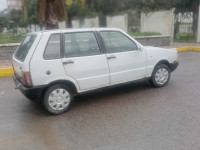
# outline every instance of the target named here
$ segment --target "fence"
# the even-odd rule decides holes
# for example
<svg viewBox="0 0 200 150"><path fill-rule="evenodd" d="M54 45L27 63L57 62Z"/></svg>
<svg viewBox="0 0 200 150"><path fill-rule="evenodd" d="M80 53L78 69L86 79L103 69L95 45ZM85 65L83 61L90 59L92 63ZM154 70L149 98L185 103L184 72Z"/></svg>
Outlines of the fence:
<svg viewBox="0 0 200 150"><path fill-rule="evenodd" d="M179 32L182 33L187 33L191 34L192 32L192 24L188 24L190 23L186 24L180 24L179 27Z"/></svg>

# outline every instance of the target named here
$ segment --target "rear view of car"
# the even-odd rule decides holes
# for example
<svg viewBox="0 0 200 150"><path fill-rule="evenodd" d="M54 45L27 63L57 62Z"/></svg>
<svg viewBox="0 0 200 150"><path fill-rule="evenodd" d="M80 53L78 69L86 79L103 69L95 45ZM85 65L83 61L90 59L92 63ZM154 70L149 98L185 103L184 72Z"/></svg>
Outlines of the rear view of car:
<svg viewBox="0 0 200 150"><path fill-rule="evenodd" d="M31 34L26 36L17 49L13 56L13 67L14 71L13 78L15 82L17 87L22 91L21 89L24 89L22 93L30 99L32 99L34 98L33 94L28 96L25 89L23 88L28 87L32 87L32 81L31 77L30 68L29 64L33 53L34 53L35 48L36 48L41 36L41 34L38 34L34 33L36 34ZM20 87L22 88L19 88Z"/></svg>

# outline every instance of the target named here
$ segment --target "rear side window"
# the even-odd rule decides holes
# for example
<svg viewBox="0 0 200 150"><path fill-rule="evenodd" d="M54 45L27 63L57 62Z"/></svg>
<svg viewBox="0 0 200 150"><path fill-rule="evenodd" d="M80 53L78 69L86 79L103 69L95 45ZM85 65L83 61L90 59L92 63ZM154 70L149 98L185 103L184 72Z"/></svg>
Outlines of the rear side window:
<svg viewBox="0 0 200 150"><path fill-rule="evenodd" d="M77 33L67 33L64 35L65 39L65 57L76 57L85 56L98 55L100 54L100 50L94 33L92 32L81 32Z"/></svg>
<svg viewBox="0 0 200 150"><path fill-rule="evenodd" d="M15 54L15 58L21 61L24 61L29 51L37 36L38 35L29 35L25 37L25 38L20 45L17 50Z"/></svg>
<svg viewBox="0 0 200 150"><path fill-rule="evenodd" d="M48 60L53 59L59 59L60 57L60 46L61 48L60 43L60 34L54 34L52 35L51 35L47 44L44 54L44 59Z"/></svg>

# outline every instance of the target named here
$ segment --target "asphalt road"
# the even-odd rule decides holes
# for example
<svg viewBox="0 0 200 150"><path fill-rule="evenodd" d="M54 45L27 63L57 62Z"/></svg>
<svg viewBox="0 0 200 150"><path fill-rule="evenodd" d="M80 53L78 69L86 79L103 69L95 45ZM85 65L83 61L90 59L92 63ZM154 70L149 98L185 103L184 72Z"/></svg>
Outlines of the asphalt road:
<svg viewBox="0 0 200 150"><path fill-rule="evenodd" d="M14 85L11 78L0 78L0 150L79 150L131 150L200 150L200 52L181 52L179 56L180 65L176 71L172 73L171 79L168 85L163 88L152 88L148 82L141 82L95 93L77 97L73 106L68 112L57 116L52 116L47 113L39 103L35 103L28 100L17 90L14 89Z"/></svg>

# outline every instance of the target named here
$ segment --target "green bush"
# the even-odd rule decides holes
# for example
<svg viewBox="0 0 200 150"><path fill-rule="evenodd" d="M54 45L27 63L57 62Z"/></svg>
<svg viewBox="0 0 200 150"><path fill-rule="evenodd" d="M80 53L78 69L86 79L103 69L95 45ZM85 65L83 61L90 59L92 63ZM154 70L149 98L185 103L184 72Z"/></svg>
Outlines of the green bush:
<svg viewBox="0 0 200 150"><path fill-rule="evenodd" d="M129 32L128 34L132 36L148 36L161 35L160 33L152 32Z"/></svg>
<svg viewBox="0 0 200 150"><path fill-rule="evenodd" d="M179 37L174 39L174 42L196 42L196 40L195 35L194 37L191 33L187 33L183 32L179 34Z"/></svg>

